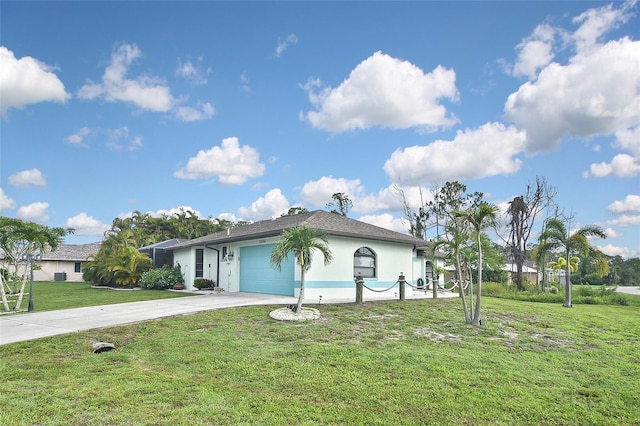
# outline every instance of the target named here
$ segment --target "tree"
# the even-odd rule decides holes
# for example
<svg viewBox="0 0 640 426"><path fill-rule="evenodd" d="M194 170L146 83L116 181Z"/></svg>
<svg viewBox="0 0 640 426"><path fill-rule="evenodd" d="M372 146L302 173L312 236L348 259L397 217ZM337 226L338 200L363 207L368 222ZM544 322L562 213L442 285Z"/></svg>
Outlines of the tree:
<svg viewBox="0 0 640 426"><path fill-rule="evenodd" d="M563 251L566 262L565 271L566 275L565 290L565 298L564 307L572 307L571 294L571 272L570 267L572 254L575 253L587 257L590 251L595 250L588 242L587 237L592 236L596 236L602 238L606 238L606 234L599 226L591 225L581 228L572 234L563 221L554 218L547 221L545 229L539 238L544 242L543 250L552 249L559 249Z"/></svg>
<svg viewBox="0 0 640 426"><path fill-rule="evenodd" d="M509 235L505 240L509 248L512 259L516 266L516 283L519 290L524 290L522 269L526 259L527 247L527 243L539 214L550 205L555 195L556 191L553 187L549 186L545 179L537 176L535 186L527 185L527 189L524 195L517 196L509 203L509 207L507 213L510 219L507 225L509 231Z"/></svg>
<svg viewBox="0 0 640 426"><path fill-rule="evenodd" d="M467 324L471 323L472 317L468 307L462 283L463 283L462 252L464 248L464 244L468 241L469 235L469 231L464 222L460 217L455 220L449 221L445 228L445 233L447 237L435 241L431 248L432 252L439 250L444 252L448 259L452 260L456 271L456 277L459 283L458 290L462 303L465 320Z"/></svg>
<svg viewBox="0 0 640 426"><path fill-rule="evenodd" d="M302 207L290 207L287 212L282 214L281 217L290 216L305 213L309 212L308 211L306 208Z"/></svg>
<svg viewBox="0 0 640 426"><path fill-rule="evenodd" d="M557 260L548 262L547 266L552 269L553 273L558 275L559 271L566 271L567 267L567 260L563 257L559 257ZM576 256L572 256L569 262L569 268L570 272L575 272L578 270L578 266L580 262L580 258ZM570 279L570 277L566 277L566 279Z"/></svg>
<svg viewBox="0 0 640 426"><path fill-rule="evenodd" d="M326 207L329 208L334 207L331 212L340 214L344 216L348 216L348 213L351 208L353 204L351 200L347 194L340 192L332 194L333 202L327 203Z"/></svg>
<svg viewBox="0 0 640 426"><path fill-rule="evenodd" d="M332 261L332 255L328 243L328 235L323 231L315 229L303 224L297 227L288 228L284 230L272 251L270 260L273 266L280 271L282 264L290 252L293 252L295 260L301 269L301 279L300 292L297 304L296 313L301 312L305 280L305 273L311 268L314 249L320 251L324 258L324 264L327 265Z"/></svg>
<svg viewBox="0 0 640 426"><path fill-rule="evenodd" d="M21 303L23 298L29 269L29 264L25 259L42 252L49 247L53 251L62 243L64 236L73 232L73 229L56 227L52 228L32 222L27 222L17 219L0 217L0 249L3 253L3 267L7 272L7 277L14 280L16 284L13 288L5 287L8 283L4 282L3 274L0 274L0 295L4 310L9 311L10 309L6 295L6 289L13 293L18 292L18 298L14 310L20 310ZM17 288L17 282L21 282L19 290ZM19 270L22 264L22 271Z"/></svg>
<svg viewBox="0 0 640 426"><path fill-rule="evenodd" d="M474 231L477 241L477 248L478 252L477 261L477 277L476 300L475 309L471 323L473 325L480 325L481 294L482 284L483 257L482 242L481 236L484 229L496 226L496 218L499 211L498 207L483 201L478 204L472 206L467 210L463 212L459 212L458 215L470 224Z"/></svg>

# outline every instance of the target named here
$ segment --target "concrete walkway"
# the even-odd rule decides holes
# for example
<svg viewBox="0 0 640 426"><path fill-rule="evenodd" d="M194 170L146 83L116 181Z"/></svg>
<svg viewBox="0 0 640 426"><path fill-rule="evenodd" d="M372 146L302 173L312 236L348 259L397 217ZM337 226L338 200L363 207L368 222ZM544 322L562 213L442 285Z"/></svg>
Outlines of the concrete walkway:
<svg viewBox="0 0 640 426"><path fill-rule="evenodd" d="M284 296L250 293L210 293L195 296L107 305L41 312L0 315L0 345L3 345L57 335L134 323L174 316L227 308L257 305L285 305L297 303L297 298ZM415 292L407 291L407 299L429 298L431 292ZM322 304L353 303L352 299L322 300ZM455 293L445 292L439 294L439 297L457 297ZM306 304L316 305L318 300L305 300Z"/></svg>

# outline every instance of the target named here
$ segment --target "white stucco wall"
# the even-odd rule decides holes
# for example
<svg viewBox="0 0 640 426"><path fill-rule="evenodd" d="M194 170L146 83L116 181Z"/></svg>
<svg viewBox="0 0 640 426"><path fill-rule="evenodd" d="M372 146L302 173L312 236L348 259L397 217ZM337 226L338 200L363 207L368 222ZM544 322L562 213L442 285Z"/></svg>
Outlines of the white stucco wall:
<svg viewBox="0 0 640 426"><path fill-rule="evenodd" d="M305 299L312 300L319 299L321 295L324 300L337 299L355 299L354 264L354 253L361 247L367 247L376 253L376 278L365 278L365 285L373 289L379 290L388 288L397 282L400 273L404 273L407 282L415 285L418 278L424 277L424 263L426 259L422 257L416 257L416 253L412 246L381 241L335 237L331 236L329 240L333 261L325 266L322 254L315 250L312 265L305 278ZM240 269L239 256L241 247L276 243L279 238L274 237L220 245L213 245L204 250L204 278L218 279L218 286L228 292L238 292L240 285ZM187 288L192 290L195 271L195 247L174 251L174 262L180 263ZM365 299L387 297L392 297L399 292L398 284L385 293L365 289L364 294ZM295 279L298 285L294 295L299 296L299 284L301 277L300 267L295 266ZM226 261L222 256L224 246L235 255ZM217 263L216 251L211 248L219 250L221 262ZM219 276L216 269L215 265L219 265ZM406 287L406 291L411 291L411 287Z"/></svg>
<svg viewBox="0 0 640 426"><path fill-rule="evenodd" d="M34 268L34 281L54 281L55 273L66 273L66 281L73 282L84 282L82 275L82 272L75 272L75 262L73 261L42 260L38 262L40 268L39 270Z"/></svg>

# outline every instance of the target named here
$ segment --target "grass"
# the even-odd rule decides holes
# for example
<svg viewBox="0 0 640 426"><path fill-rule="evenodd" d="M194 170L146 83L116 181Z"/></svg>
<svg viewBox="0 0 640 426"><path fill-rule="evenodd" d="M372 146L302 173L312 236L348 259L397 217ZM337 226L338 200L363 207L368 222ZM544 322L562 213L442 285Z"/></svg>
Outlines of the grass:
<svg viewBox="0 0 640 426"><path fill-rule="evenodd" d="M106 288L92 288L90 283L66 282L34 282L34 311L38 312L71 308L150 300L154 300L177 297L190 296L190 293L180 293L167 291L149 290L113 290ZM28 295L24 296L21 308L26 310L28 305ZM3 309L0 304L0 311ZM27 283L27 293L29 284ZM14 306L13 302L10 307Z"/></svg>
<svg viewBox="0 0 640 426"><path fill-rule="evenodd" d="M633 425L640 419L640 355L637 344L640 331L637 307L582 305L569 309L556 304L533 303L484 297L484 327L474 327L464 324L458 299L371 302L361 305L321 305L321 319L303 323L279 322L268 319L269 306L228 309L20 343L0 347L0 424L149 425L273 425L286 424L403 425L440 424L509 425L517 424L592 425ZM90 351L93 340L115 343L115 351L94 354Z"/></svg>

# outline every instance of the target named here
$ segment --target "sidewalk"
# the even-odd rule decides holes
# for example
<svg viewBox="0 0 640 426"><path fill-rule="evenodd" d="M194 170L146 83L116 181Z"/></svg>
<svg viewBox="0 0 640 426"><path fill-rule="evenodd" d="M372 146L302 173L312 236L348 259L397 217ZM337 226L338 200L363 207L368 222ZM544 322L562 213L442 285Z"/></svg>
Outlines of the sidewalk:
<svg viewBox="0 0 640 426"><path fill-rule="evenodd" d="M46 337L94 329L104 328L174 316L227 308L258 305L285 305L297 303L297 298L293 297L251 293L235 293L212 293L188 297L97 306L52 311L5 315L0 317L0 345L4 345ZM322 304L353 303L353 299L323 300ZM407 299L430 298L428 294L408 292ZM455 293L440 293L438 297L457 297ZM305 300L306 304L317 305L317 300Z"/></svg>

